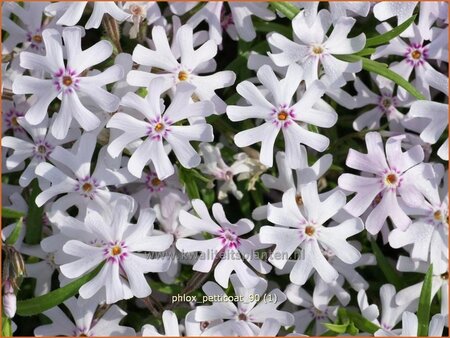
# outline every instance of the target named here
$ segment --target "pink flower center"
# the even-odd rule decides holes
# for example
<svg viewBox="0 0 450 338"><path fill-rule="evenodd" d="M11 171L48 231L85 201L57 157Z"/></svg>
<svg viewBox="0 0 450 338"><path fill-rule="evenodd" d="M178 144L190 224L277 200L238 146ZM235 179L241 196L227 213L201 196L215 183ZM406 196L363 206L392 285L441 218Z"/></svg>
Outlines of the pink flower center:
<svg viewBox="0 0 450 338"><path fill-rule="evenodd" d="M122 262L128 255L128 248L124 241L115 241L107 244L103 251L105 256L107 260L107 262L111 263Z"/></svg>
<svg viewBox="0 0 450 338"><path fill-rule="evenodd" d="M74 90L78 90L79 86L79 81L80 81L79 77L76 73L76 71L70 68L65 69L60 69L54 74L53 78L53 82L55 86L58 91L64 94L71 94Z"/></svg>
<svg viewBox="0 0 450 338"><path fill-rule="evenodd" d="M289 108L287 104L283 104L277 109L273 109L271 115L271 122L275 124L278 128L287 127L293 122L292 120L295 116L293 109Z"/></svg>
<svg viewBox="0 0 450 338"><path fill-rule="evenodd" d="M240 240L236 233L228 229L221 229L220 231L219 229L220 237L221 241L224 246L230 248L238 248L240 244Z"/></svg>
<svg viewBox="0 0 450 338"><path fill-rule="evenodd" d="M84 197L88 198L92 200L94 199L97 192L97 189L99 185L96 180L95 178L90 178L92 177L88 176L82 179L78 179L78 182L75 191L77 191Z"/></svg>

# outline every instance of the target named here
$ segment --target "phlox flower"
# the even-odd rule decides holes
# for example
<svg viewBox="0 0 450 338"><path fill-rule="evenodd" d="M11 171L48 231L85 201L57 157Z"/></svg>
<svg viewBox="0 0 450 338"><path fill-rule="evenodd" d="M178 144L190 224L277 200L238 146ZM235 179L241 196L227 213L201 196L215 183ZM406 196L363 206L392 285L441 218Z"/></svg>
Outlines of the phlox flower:
<svg viewBox="0 0 450 338"><path fill-rule="evenodd" d="M296 169L300 167L302 155L300 144L304 144L318 151L323 151L329 146L329 139L321 134L308 131L303 122L325 128L331 128L337 121L337 114L333 111L316 109L312 107L325 91L325 86L319 79L309 86L298 102L292 104L292 98L298 88L299 84L303 77L303 69L297 65L290 65L285 78L278 80L270 66L265 65L256 73L262 85L270 91L270 99L267 99L255 85L248 81L244 81L237 86L237 92L249 102L251 106L227 106L227 116L233 121L241 121L251 118L264 119L263 123L256 127L237 133L233 139L238 147L245 147L261 141L260 161L265 165L271 167L273 163L273 153L274 143L281 129L285 140L285 150L287 163L290 168Z"/></svg>
<svg viewBox="0 0 450 338"><path fill-rule="evenodd" d="M227 219L221 204L215 203L212 208L213 213L216 223L211 217L204 202L197 199L191 201L194 211L197 213L198 217L191 214L181 209L179 218L181 225L188 229L211 234L212 238L203 240L199 240L184 238L178 239L175 246L182 252L202 252L193 267L193 271L208 272L213 268L215 261L218 261L214 271L214 279L224 288L228 287L228 281L232 272L235 271L239 279L245 287L250 288L259 283L260 279L257 275L245 262L246 260L250 266L257 271L264 274L270 271L270 265L257 257L256 250L268 247L261 244L258 235L254 235L249 238L243 238L242 236L252 231L254 224L248 219L244 218L233 224Z"/></svg>
<svg viewBox="0 0 450 338"><path fill-rule="evenodd" d="M419 181L417 187L424 196L425 199L421 206L408 211L411 215L415 215L413 222L405 231L398 229L394 229L389 236L389 245L394 248L407 247L411 247L410 256L412 259L431 262L435 271L441 271L446 269L448 264L448 215L449 211L448 200L448 181L445 177L443 185L441 185L442 177L447 175L442 165L434 165L434 175L423 181Z"/></svg>
<svg viewBox="0 0 450 338"><path fill-rule="evenodd" d="M395 84L377 76L373 78L379 92L375 93L371 90L358 78L355 79L354 86L357 92L357 96L355 98L355 107L359 108L367 106L370 106L370 109L364 112L353 121L353 128L359 132L365 128L371 129L371 130L380 128L380 123L383 118L386 118L389 124L389 130L392 131L402 132L404 128L403 129L402 122L405 116L397 109L409 105L409 103L404 101L396 95L394 95Z"/></svg>
<svg viewBox="0 0 450 338"><path fill-rule="evenodd" d="M389 331L382 329L377 330L374 334L375 337L382 336L382 337L389 336L418 336L418 320L417 316L413 312L405 311L402 316L402 329L397 329ZM435 336L442 336L444 328L446 321L445 317L441 314L435 314L431 319L428 329L428 336L432 337Z"/></svg>
<svg viewBox="0 0 450 338"><path fill-rule="evenodd" d="M341 17L354 16L361 16L365 17L369 14L370 8L370 3L366 2L352 2L344 3L332 2L328 2L329 11L331 12L332 21L335 22ZM292 2L293 5L299 8L303 9L305 19L309 26L313 24L315 19L316 19L320 2L318 1L309 1L305 2Z"/></svg>
<svg viewBox="0 0 450 338"><path fill-rule="evenodd" d="M12 131L14 136L24 135L25 131L24 129L19 123L19 119L24 116L30 105L26 99L24 95L14 95L13 100L2 99L2 135L5 135L8 131Z"/></svg>
<svg viewBox="0 0 450 338"><path fill-rule="evenodd" d="M106 294L106 303L111 304L123 299L128 299L132 297L142 298L150 295L151 289L143 274L150 272L159 272L167 270L169 263L169 257L163 257L158 258L146 257L140 252L161 252L169 248L174 238L170 234L154 235L153 225L155 214L151 209L141 210L137 223L131 225L130 220L133 214L133 210L129 199L121 198L101 212L89 209L83 222L69 216L60 216L63 222L77 225L82 228L86 228L91 234L91 238L89 242L73 239L64 244L63 251L74 257L73 261L60 266L60 272L69 278L78 278L103 263L101 270L94 278L82 286L79 291L81 297L87 299L92 297L105 287Z"/></svg>
<svg viewBox="0 0 450 338"><path fill-rule="evenodd" d="M310 166L308 164L308 158L306 148L301 146L302 155L299 159L300 165L299 169L293 170L288 166L285 153L280 151L275 155L278 172L278 177L267 174L261 175L261 180L266 188L284 193L291 188L295 188L297 193L296 198L297 203L299 206L303 203L300 193L300 188L302 184L308 183L311 181L317 181L330 168L333 158L331 154L326 154L319 158L315 163ZM267 204L254 209L251 216L256 220L260 220L267 219ZM281 203L271 203L275 206L281 206Z"/></svg>
<svg viewBox="0 0 450 338"><path fill-rule="evenodd" d="M141 45L137 45L133 52L133 61L141 65L159 69L157 73L153 73L140 70L133 70L128 73L127 80L131 85L143 87L147 87L152 79L156 78L160 78L164 80L161 85L163 93L170 88L175 89L176 85L181 82L186 82L195 86L193 93L197 99L201 101L208 100L213 102L215 107L215 111L220 114L224 112L226 108L226 103L214 92L218 89L231 86L235 80L235 74L231 71L224 71L216 72L210 75L202 75L205 73L212 73L215 69L215 63L210 65L210 60L217 54L217 47L213 40L208 40L195 51L194 48L193 32L191 27L184 25L177 30L172 42L172 47L169 46L168 38L163 27L159 26L152 27L152 39L155 49L149 49Z"/></svg>
<svg viewBox="0 0 450 338"><path fill-rule="evenodd" d="M414 80L410 82L428 99L430 99L430 85L425 75L426 72L432 72L434 76L439 73L430 63L434 64L434 59L438 62L443 61L448 62L448 54L447 50L448 40L448 29L436 29L431 38L431 42L426 42L418 26L414 24L412 26L413 36L406 42L399 37L390 40L389 44L378 47L371 57L371 59L376 59L393 55L402 57L401 61L391 63L389 67L390 69L409 81L414 70ZM381 34L391 29L390 24L384 23L376 27ZM403 87L398 87L398 95L401 99L405 99L409 95Z"/></svg>
<svg viewBox="0 0 450 338"><path fill-rule="evenodd" d="M209 27L209 37L218 45L222 44L224 29L232 39L237 40L240 38L245 41L251 41L256 38L256 34L252 19L253 15L265 21L270 21L275 19L277 15L268 8L268 3L264 2L232 2L215 1L211 2L207 2L204 6L188 19L186 23L194 29L205 20ZM183 5L176 3L171 3L170 6L173 11L181 14L185 9L180 7Z"/></svg>
<svg viewBox="0 0 450 338"><path fill-rule="evenodd" d="M79 22L89 2L87 1L78 1L72 2L60 1L49 4L45 9L46 13L51 16L58 16L57 25L74 26ZM105 14L110 14L116 21L123 21L129 17L129 14L120 9L113 1L104 1L100 2L91 2L93 9L92 13L85 25L85 29L98 28L100 25Z"/></svg>
<svg viewBox="0 0 450 338"><path fill-rule="evenodd" d="M172 204L172 202L178 202L184 204L188 203L188 198L181 185L178 176L177 169L174 165L174 170L175 174L163 180L159 179L153 165L151 164L148 169L143 171L140 179L124 186L126 190L137 202L141 208L153 207L157 204L162 205L164 210L164 216L169 216L173 212L164 207L168 204Z"/></svg>
<svg viewBox="0 0 450 338"><path fill-rule="evenodd" d="M195 87L187 83L182 83L177 86L176 92L169 106L165 108L161 101L161 96L164 91L164 79L156 78L150 82L147 97L143 98L133 93L129 93L122 98L121 105L138 111L146 120L135 118L128 114L121 112L114 115L107 124L107 128L121 129L123 133L108 145L108 153L114 157L118 157L125 147L129 144L145 136L145 140L135 149L128 162L128 169L135 177L141 177L145 164L152 163L155 169L158 179L162 180L174 174L174 168L164 148L164 140L168 143L183 167L190 168L198 166L201 160L194 148L190 145L190 141L212 142L213 138L212 126L203 121L190 125L177 125L177 122L193 117L204 117L213 114L213 104L209 101L204 101L189 103Z"/></svg>
<svg viewBox="0 0 450 338"><path fill-rule="evenodd" d="M140 23L145 20L147 25L151 25L156 21L161 18L161 12L158 3L155 1L139 2L129 1L125 1L122 6L122 9L129 14L127 21L133 24L129 32L130 38L136 38L139 32Z"/></svg>
<svg viewBox="0 0 450 338"><path fill-rule="evenodd" d="M361 255L357 249L346 241L347 237L352 236L362 231L364 227L360 218L351 218L336 226L328 227L324 226L325 222L336 214L345 204L345 194L337 190L321 203L319 199L316 182L314 181L300 187L303 204L300 210L296 200L296 191L293 187L283 194L282 208L278 208L269 204L268 215L268 220L276 226L263 226L260 230L260 238L262 243L277 245L269 258L269 262L277 268L283 268L291 255L299 246L302 250L302 256L297 260L290 273L290 281L301 286L306 283L312 270L316 270L322 279L328 283L336 280L339 275L338 271L329 263L322 252L323 247L327 249L347 264L354 264L360 259Z"/></svg>
<svg viewBox="0 0 450 338"><path fill-rule="evenodd" d="M329 305L329 303L333 296L328 292L325 291L325 295L319 301L310 296L301 286L294 284L289 284L285 291L285 293L288 299L292 304L305 308L298 311L293 312L295 328L296 332L304 333L313 321L314 323L313 333L316 337L322 334L326 331L326 327L322 324L327 323L334 322L337 316L338 306Z"/></svg>
<svg viewBox="0 0 450 338"><path fill-rule="evenodd" d="M79 135L79 131L74 129L67 134L65 138L59 140L54 138L48 131L48 128L51 123L47 117L39 124L35 126L30 125L22 116L16 119L17 124L28 133L20 133L17 137L7 136L2 137L2 146L8 148L13 149L13 153L6 158L6 165L8 169L14 169L30 157L31 160L22 173L19 179L19 184L24 187L28 186L32 180L36 177L35 170L39 163L48 161L50 155L55 147L75 140ZM40 180L41 186L43 186L42 178Z"/></svg>
<svg viewBox="0 0 450 338"><path fill-rule="evenodd" d="M418 175L422 175L424 167L421 163L424 158L424 152L419 145L414 146L407 151L402 152L401 145L404 135L389 138L386 143L386 156L383 148L383 144L380 134L376 132L369 132L365 137L368 154L363 154L353 149L349 150L346 162L348 167L367 173L366 177L346 173L341 175L338 180L339 187L347 191L356 192L355 196L350 200L344 208L348 213L356 217L362 215L373 203L375 206L368 216L365 225L369 233L375 234L379 232L388 216L396 227L404 230L411 224L411 220L399 204L399 200L411 205L420 205L424 199L415 186Z"/></svg>
<svg viewBox="0 0 450 338"><path fill-rule="evenodd" d="M42 36L46 50L46 56L25 52L20 53L20 66L26 69L43 71L48 75L44 79L28 76L21 76L15 79L12 90L16 94L31 94L35 100L24 116L31 125L36 125L42 122L47 115L50 103L57 97L61 102L61 106L50 129L52 134L58 139L65 138L74 118L84 130L91 131L100 125L101 120L80 101L80 93L88 96L101 109L107 112L112 112L116 110L119 104L119 98L101 87L123 78L123 69L118 65L114 65L97 75L85 76L84 71L107 59L112 54L112 45L104 39L82 52L81 45L81 40L84 30L79 27L70 27L63 30L64 47L62 46L60 33L53 29L47 29L43 31ZM63 56L65 52L67 60L65 65Z"/></svg>
<svg viewBox="0 0 450 338"><path fill-rule="evenodd" d="M331 84L338 80L342 81L344 73L355 73L361 70L361 62L349 63L340 60L333 55L352 54L362 50L365 44L366 39L364 33L352 38L346 38L357 20L347 17L342 17L334 23L332 32L329 36L325 35L332 25L332 21L330 12L324 9L319 12L316 17L313 24L309 25L304 12L299 13L292 21L292 26L294 34L294 42L279 33L273 33L268 36L268 41L273 50L269 55L277 66L287 66L295 63L299 63L305 71L304 76L307 86L319 78L320 69L318 65L322 65L325 74L330 78Z"/></svg>
<svg viewBox="0 0 450 338"><path fill-rule="evenodd" d="M165 336L173 337L176 336L181 336L177 317L175 313L169 310L165 310L162 314L162 318L164 329L164 334L160 334L153 325L145 324L142 328L142 336L146 337Z"/></svg>
<svg viewBox="0 0 450 338"><path fill-rule="evenodd" d="M210 325L203 331L203 335L210 336L250 336L259 335L261 328L256 324L264 323L269 319L275 319L279 324L287 326L293 324L293 317L289 312L278 310L276 308L286 300L285 294L278 289L274 289L266 294L266 299L270 296L271 301L263 301L263 295L267 288L267 281L261 278L253 288L246 288L236 274L232 274L230 279L233 286L234 294L242 299L236 302L224 301L212 301L212 305L202 306L198 306L195 310L195 320L198 322L208 322L220 319L224 322L214 325ZM227 295L221 287L213 282L208 282L203 285L202 289L207 296L214 297L222 297Z"/></svg>
<svg viewBox="0 0 450 338"><path fill-rule="evenodd" d="M203 162L198 168L205 174L213 176L217 181L221 182L218 188L218 201L227 200L228 193L233 194L237 200L243 198L243 193L239 191L237 185L233 180L233 176L237 176L237 180L252 172L254 165L252 160L244 153L239 153L234 156L235 162L230 165L226 164L221 155L220 150L222 146L221 143L215 146L205 143L200 143L200 152L203 158Z"/></svg>
<svg viewBox="0 0 450 338"><path fill-rule="evenodd" d="M433 271L431 285L431 299L433 299L440 290L440 311L443 316L448 316L448 306L449 302L448 287L449 272L448 269L448 257L444 265L433 267ZM417 304L418 302L423 284L423 281L409 286L401 290L396 294L395 301L399 306L404 306L410 304ZM397 263L397 270L404 272L412 272L426 274L430 266L430 263L425 261L414 260L409 257L403 256L399 256Z"/></svg>
<svg viewBox="0 0 450 338"><path fill-rule="evenodd" d="M396 296L396 288L391 284L383 284L379 290L381 307L381 312L376 304L369 305L365 291L361 289L358 293L358 305L360 308L361 312L364 317L378 326L383 330L390 331L400 322L402 314L406 311L412 310L417 304L410 303L406 304L398 305L395 300Z"/></svg>
<svg viewBox="0 0 450 338"><path fill-rule="evenodd" d="M432 144L437 143L448 127L448 104L433 101L419 100L412 104L408 115L413 118L421 118L426 119L427 123L420 133L420 138L425 142ZM443 74L432 71L425 71L425 78L431 87L434 87L443 93L448 96L448 78ZM438 149L437 154L441 159L448 161L448 137Z"/></svg>
<svg viewBox="0 0 450 338"><path fill-rule="evenodd" d="M55 24L44 23L42 18L45 6L49 5L49 2L25 2L22 6L15 2L8 2L3 4L2 11L3 11L2 22L2 30L8 32L8 36L2 43L2 54L8 54L13 52L14 48L21 44L22 50L31 50L38 53L43 53L45 49L42 34L43 29L53 26ZM11 19L9 14L14 14L19 20L18 22Z"/></svg>
<svg viewBox="0 0 450 338"><path fill-rule="evenodd" d="M160 279L165 283L170 284L174 283L181 270L182 264L188 264L193 265L196 261L187 257L180 256L175 244L178 239L197 235L199 231L187 228L182 225L179 220L179 214L181 210L189 210L191 207L190 202L183 201L179 201L175 199L167 199L162 203L154 205L154 209L159 226L159 229L165 233L170 234L174 237L174 242L166 252L172 257L168 270L158 274Z"/></svg>
<svg viewBox="0 0 450 338"><path fill-rule="evenodd" d="M50 161L54 164L46 162L42 162L37 165L35 172L38 178L42 178L50 182L51 186L41 192L36 198L36 205L41 206L52 198L62 194L67 194L52 203L52 211L61 210L63 211L74 205L78 206L79 212L84 212L86 204L92 201L100 206L108 203L121 194L107 190L107 186L127 183L133 180L133 176L129 174L126 168L121 168L120 158L112 159L108 154L104 146L100 151L97 160L95 169L91 172L91 164L96 144L97 134L95 131L90 133L84 133L74 145L71 150L65 149L60 146L54 148L49 156Z"/></svg>
<svg viewBox="0 0 450 338"><path fill-rule="evenodd" d="M127 336L135 336L135 332L133 328L119 325L119 322L126 316L126 312L121 309L116 305L112 305L99 318L95 318L98 303L94 300L86 300L79 298L71 297L63 303L71 313L71 318L57 306L42 313L51 320L52 324L40 325L34 329L35 336Z"/></svg>

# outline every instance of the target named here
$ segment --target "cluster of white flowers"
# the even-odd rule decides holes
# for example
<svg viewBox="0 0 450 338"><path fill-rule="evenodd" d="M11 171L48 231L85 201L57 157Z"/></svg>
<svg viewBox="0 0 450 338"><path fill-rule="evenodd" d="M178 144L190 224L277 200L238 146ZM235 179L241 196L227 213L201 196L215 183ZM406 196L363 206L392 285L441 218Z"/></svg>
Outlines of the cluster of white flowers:
<svg viewBox="0 0 450 338"><path fill-rule="evenodd" d="M201 336L246 336L368 334L378 336L423 334L422 301L425 274L431 270L431 314L424 325L432 336L448 333L448 15L447 2L279 2L53 2L26 2L2 2L2 141L3 249L3 334L69 336ZM28 321L26 316L39 314L36 320Z"/></svg>

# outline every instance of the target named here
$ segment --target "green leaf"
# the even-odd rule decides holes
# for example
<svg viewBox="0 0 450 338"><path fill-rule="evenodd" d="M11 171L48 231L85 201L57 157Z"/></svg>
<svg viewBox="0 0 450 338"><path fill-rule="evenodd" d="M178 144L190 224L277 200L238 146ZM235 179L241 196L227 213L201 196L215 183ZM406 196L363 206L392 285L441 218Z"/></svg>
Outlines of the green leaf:
<svg viewBox="0 0 450 338"><path fill-rule="evenodd" d="M348 325L349 324L340 324L324 323L323 325L329 330L330 330L337 333L346 333Z"/></svg>
<svg viewBox="0 0 450 338"><path fill-rule="evenodd" d="M373 46L378 46L387 43L391 40L399 35L407 29L414 21L416 17L416 15L414 15L400 25L385 33L366 40L365 48Z"/></svg>
<svg viewBox="0 0 450 338"><path fill-rule="evenodd" d="M397 271L388 260L381 250L377 244L375 240L371 240L371 244L372 250L375 255L378 265L382 271L388 282L394 285L397 290L401 289L405 286L403 281L398 274Z"/></svg>
<svg viewBox="0 0 450 338"><path fill-rule="evenodd" d="M38 180L34 179L31 185L31 190L29 208L28 214L26 222L26 229L25 242L29 244L39 244L41 240L42 232L42 220L44 208L42 207L38 207L35 202L37 196L41 191L38 184Z"/></svg>
<svg viewBox="0 0 450 338"><path fill-rule="evenodd" d="M23 217L21 217L17 222L13 230L7 238L5 242L6 244L10 245L14 245L17 241L19 237L22 228L23 222Z"/></svg>
<svg viewBox="0 0 450 338"><path fill-rule="evenodd" d="M179 167L178 165L179 173L179 178L182 184L183 184L190 199L200 199L200 195L196 182L193 178L191 174L191 170L187 169L180 165Z"/></svg>
<svg viewBox="0 0 450 338"><path fill-rule="evenodd" d="M12 336L12 332L11 319L5 316L2 316L2 337L8 337Z"/></svg>
<svg viewBox="0 0 450 338"><path fill-rule="evenodd" d="M292 35L292 29L289 27L285 25L271 22L267 21L260 20L256 21L256 19L253 23L254 26L256 31L268 33L275 32L277 32L284 36L289 37L293 36Z"/></svg>
<svg viewBox="0 0 450 338"><path fill-rule="evenodd" d="M412 95L419 100L425 100L425 97L413 86L406 80L398 74L387 68L382 63L365 58L355 54L351 55L336 55L334 56L343 61L350 62L355 62L362 61L362 66L366 71L378 74L394 82L398 85L402 87Z"/></svg>
<svg viewBox="0 0 450 338"><path fill-rule="evenodd" d="M355 55L364 56L372 55L376 50L375 48L366 48L356 53L355 54Z"/></svg>
<svg viewBox="0 0 450 338"><path fill-rule="evenodd" d="M6 218L14 219L18 219L25 216L25 213L10 209L6 207L2 207L2 210L1 217Z"/></svg>
<svg viewBox="0 0 450 338"><path fill-rule="evenodd" d="M367 319L360 314L355 312L347 311L346 312L348 317L355 327L359 329L360 331L365 332L372 334L373 334L378 330L381 328Z"/></svg>
<svg viewBox="0 0 450 338"><path fill-rule="evenodd" d="M150 285L151 289L156 290L162 293L170 295L176 295L181 293L182 289L180 286L172 284L172 285L167 284L160 282L154 281L150 281Z"/></svg>
<svg viewBox="0 0 450 338"><path fill-rule="evenodd" d="M61 288L55 290L44 295L29 299L20 301L17 302L17 309L16 313L21 316L31 316L39 314L52 308L62 303L69 298L77 294L81 286L82 286L96 276L103 266L102 262L96 269Z"/></svg>
<svg viewBox="0 0 450 338"><path fill-rule="evenodd" d="M430 318L431 296L432 286L433 268L432 264L431 264L425 276L424 282L422 286L419 301L419 305L417 313L418 321L418 336L428 336L428 329Z"/></svg>
<svg viewBox="0 0 450 338"><path fill-rule="evenodd" d="M279 2L270 2L271 7L276 10L285 15L288 19L292 20L300 11L298 8L291 4L292 3L286 2L281 1Z"/></svg>

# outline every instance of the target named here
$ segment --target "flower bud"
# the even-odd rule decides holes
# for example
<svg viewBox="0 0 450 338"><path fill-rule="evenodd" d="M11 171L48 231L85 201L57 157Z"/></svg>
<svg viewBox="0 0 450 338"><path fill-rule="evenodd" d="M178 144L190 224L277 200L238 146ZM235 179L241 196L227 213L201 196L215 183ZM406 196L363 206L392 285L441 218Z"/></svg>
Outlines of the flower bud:
<svg viewBox="0 0 450 338"><path fill-rule="evenodd" d="M3 304L3 308L5 315L9 318L13 318L16 312L16 296L13 288L9 280L6 280L4 284Z"/></svg>

